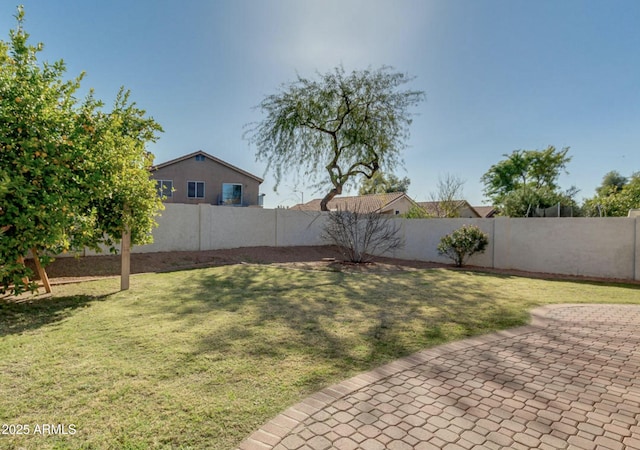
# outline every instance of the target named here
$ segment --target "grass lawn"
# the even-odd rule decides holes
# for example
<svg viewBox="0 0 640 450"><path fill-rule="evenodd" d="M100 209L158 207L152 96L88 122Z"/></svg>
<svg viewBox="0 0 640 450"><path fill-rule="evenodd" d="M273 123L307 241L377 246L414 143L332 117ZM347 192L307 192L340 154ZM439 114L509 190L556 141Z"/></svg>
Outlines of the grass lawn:
<svg viewBox="0 0 640 450"><path fill-rule="evenodd" d="M237 265L178 272L133 276L129 292L119 293L119 278L55 287L56 297L28 303L0 303L0 424L29 424L32 434L37 424L76 425L73 436L0 435L0 448L35 448L132 449L163 448L232 449L258 426L307 395L327 385L424 348L457 339L526 324L529 310L541 304L571 302L640 303L639 286L539 280L441 269L380 275L318 271L307 271L255 265Z"/></svg>

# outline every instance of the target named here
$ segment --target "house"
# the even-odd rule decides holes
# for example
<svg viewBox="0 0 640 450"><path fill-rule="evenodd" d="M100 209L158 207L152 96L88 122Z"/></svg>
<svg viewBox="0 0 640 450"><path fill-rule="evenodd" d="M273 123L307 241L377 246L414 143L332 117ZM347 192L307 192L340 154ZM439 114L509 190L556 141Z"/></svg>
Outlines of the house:
<svg viewBox="0 0 640 450"><path fill-rule="evenodd" d="M472 208L474 208L481 218L494 218L498 212L496 208L492 206L475 206Z"/></svg>
<svg viewBox="0 0 640 450"><path fill-rule="evenodd" d="M404 214L410 210L416 204L406 193L400 192L392 193L371 194L359 196L335 197L328 203L329 210L355 211L366 213L373 212L384 214L397 215ZM290 208L291 210L312 211L321 211L320 204L322 199L314 199L306 203L296 205Z"/></svg>
<svg viewBox="0 0 640 450"><path fill-rule="evenodd" d="M448 217L473 218L478 218L482 216L465 200L454 200L449 202L441 201L417 202L417 204L425 210L430 216L437 217Z"/></svg>
<svg viewBox="0 0 640 450"><path fill-rule="evenodd" d="M259 186L264 180L256 176L204 152L200 150L193 153L156 165L151 168L151 177L156 180L159 195L162 195L166 203L182 203L193 204L204 203L216 205L243 206L262 206L262 198L259 194Z"/></svg>

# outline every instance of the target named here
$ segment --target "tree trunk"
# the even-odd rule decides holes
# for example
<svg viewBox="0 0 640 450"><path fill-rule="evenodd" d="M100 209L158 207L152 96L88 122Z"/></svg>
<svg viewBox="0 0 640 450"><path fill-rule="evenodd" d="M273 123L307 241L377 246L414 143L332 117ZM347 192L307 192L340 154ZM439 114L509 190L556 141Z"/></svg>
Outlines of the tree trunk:
<svg viewBox="0 0 640 450"><path fill-rule="evenodd" d="M125 226L125 230L123 231L121 243L121 290L129 290L130 266L130 241L131 235L129 230L127 226Z"/></svg>
<svg viewBox="0 0 640 450"><path fill-rule="evenodd" d="M329 211L328 207L328 203L336 196L341 194L342 192L342 185L338 185L330 191L329 192L321 201L321 211Z"/></svg>

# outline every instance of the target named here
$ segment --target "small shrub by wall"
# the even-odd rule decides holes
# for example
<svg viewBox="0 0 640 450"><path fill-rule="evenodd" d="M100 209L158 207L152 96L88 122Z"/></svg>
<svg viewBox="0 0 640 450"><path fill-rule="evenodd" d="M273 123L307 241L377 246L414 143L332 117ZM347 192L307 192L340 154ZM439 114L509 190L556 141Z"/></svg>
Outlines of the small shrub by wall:
<svg viewBox="0 0 640 450"><path fill-rule="evenodd" d="M465 225L440 239L437 249L439 254L445 256L454 261L456 267L462 267L468 259L468 258L477 253L484 253L489 242L488 235L482 232L478 227L471 225Z"/></svg>

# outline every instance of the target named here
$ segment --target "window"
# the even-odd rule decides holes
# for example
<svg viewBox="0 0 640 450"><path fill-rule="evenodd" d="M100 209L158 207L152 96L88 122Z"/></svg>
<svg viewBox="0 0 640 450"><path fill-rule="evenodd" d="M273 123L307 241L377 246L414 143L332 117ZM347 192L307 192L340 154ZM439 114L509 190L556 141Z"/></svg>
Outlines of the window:
<svg viewBox="0 0 640 450"><path fill-rule="evenodd" d="M172 197L173 189L173 184L172 180L157 180L156 183L156 187L158 194L158 196L163 197L170 198Z"/></svg>
<svg viewBox="0 0 640 450"><path fill-rule="evenodd" d="M223 183L222 194L222 204L227 205L231 205L242 206L242 184L228 183Z"/></svg>
<svg viewBox="0 0 640 450"><path fill-rule="evenodd" d="M188 181L187 194L188 198L204 198L205 194L205 183L201 181Z"/></svg>
<svg viewBox="0 0 640 450"><path fill-rule="evenodd" d="M195 158L196 161L203 161L205 160L205 156L203 155L196 155Z"/></svg>

